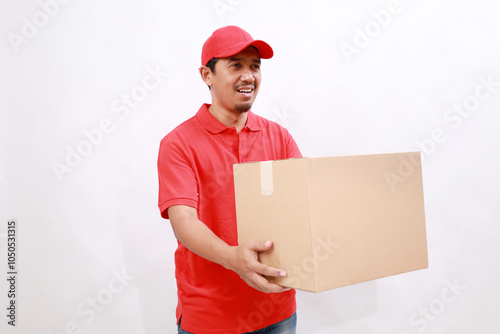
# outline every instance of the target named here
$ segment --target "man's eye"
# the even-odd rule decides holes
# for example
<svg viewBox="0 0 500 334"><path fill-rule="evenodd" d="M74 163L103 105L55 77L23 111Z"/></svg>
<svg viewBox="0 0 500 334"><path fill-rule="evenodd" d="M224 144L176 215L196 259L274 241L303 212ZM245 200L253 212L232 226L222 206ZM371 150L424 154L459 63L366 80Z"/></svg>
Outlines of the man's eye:
<svg viewBox="0 0 500 334"><path fill-rule="evenodd" d="M258 70L259 68L260 70L260 65L253 65L253 68Z"/></svg>
<svg viewBox="0 0 500 334"><path fill-rule="evenodd" d="M240 64L239 63L235 63L231 65L233 66L231 67L239 68L240 66Z"/></svg>

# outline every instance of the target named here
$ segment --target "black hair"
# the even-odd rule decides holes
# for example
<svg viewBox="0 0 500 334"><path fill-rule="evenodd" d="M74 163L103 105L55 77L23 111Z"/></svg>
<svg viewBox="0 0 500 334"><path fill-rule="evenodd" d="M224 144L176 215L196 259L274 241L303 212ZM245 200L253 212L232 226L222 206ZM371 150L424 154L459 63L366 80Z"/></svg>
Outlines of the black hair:
<svg viewBox="0 0 500 334"><path fill-rule="evenodd" d="M212 58L206 65L211 71L214 75L215 73L215 68L216 62L220 59L218 58ZM209 90L211 90L211 88L212 87L208 86Z"/></svg>
<svg viewBox="0 0 500 334"><path fill-rule="evenodd" d="M212 71L210 72L215 73L215 66L216 62L220 59L218 58L213 58L205 65Z"/></svg>

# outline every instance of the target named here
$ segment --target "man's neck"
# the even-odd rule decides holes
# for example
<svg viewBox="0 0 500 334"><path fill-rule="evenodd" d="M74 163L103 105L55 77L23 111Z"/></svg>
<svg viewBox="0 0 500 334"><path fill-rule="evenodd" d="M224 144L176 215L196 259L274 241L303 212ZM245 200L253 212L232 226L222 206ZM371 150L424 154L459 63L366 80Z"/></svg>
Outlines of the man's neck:
<svg viewBox="0 0 500 334"><path fill-rule="evenodd" d="M248 112L243 112L235 110L227 110L213 103L208 109L211 114L220 122L228 127L235 127L238 134L246 124L247 120Z"/></svg>

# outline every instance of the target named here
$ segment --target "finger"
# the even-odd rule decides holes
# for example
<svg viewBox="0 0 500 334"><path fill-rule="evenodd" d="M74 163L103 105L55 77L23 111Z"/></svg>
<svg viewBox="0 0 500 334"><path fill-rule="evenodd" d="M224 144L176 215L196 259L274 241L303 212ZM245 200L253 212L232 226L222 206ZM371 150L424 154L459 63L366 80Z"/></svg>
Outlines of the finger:
<svg viewBox="0 0 500 334"><path fill-rule="evenodd" d="M272 241L260 242L252 241L250 242L249 243L249 248L255 251L260 252L269 250L272 246Z"/></svg>
<svg viewBox="0 0 500 334"><path fill-rule="evenodd" d="M286 277L287 275L286 271L282 269L272 267L262 264L261 264L256 268L256 272L264 276L275 277Z"/></svg>
<svg viewBox="0 0 500 334"><path fill-rule="evenodd" d="M287 291L291 290L290 289L277 284L271 283L267 283L269 284L266 284L265 290L261 290L264 292L267 293L279 293Z"/></svg>
<svg viewBox="0 0 500 334"><path fill-rule="evenodd" d="M290 290L290 288L284 287L280 285L274 283L270 283L267 279L259 275L255 275L253 282L250 285L259 290L266 293L275 293L282 292Z"/></svg>

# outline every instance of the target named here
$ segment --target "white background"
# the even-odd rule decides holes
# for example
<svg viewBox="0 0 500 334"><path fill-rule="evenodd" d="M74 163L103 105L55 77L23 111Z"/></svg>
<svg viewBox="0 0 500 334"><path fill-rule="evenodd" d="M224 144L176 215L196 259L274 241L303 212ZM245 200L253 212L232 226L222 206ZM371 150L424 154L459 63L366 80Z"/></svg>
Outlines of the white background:
<svg viewBox="0 0 500 334"><path fill-rule="evenodd" d="M263 83L253 111L287 126L306 157L422 150L428 243L430 268L317 294L298 292L298 333L368 333L401 334L426 333L498 333L500 329L500 225L500 179L499 175L500 131L500 2L483 0L319 1L252 1L248 0L192 1L112 1L0 0L0 148L0 267L6 276L7 220L15 219L18 226L18 286L16 327L7 326L7 281L2 278L0 285L1 332L30 334L81 333L175 333L176 293L173 258L176 243L167 220L161 219L157 207L157 183L156 162L159 142L173 127L193 115L210 96L198 73L202 44L214 29L234 23L274 46L275 58L263 61ZM85 155L79 160L69 153L78 149ZM135 96L128 108L121 98ZM95 131L104 122L102 137ZM92 145L84 134L94 134ZM463 108L462 117L452 109ZM156 71L156 81L147 76Z"/></svg>

